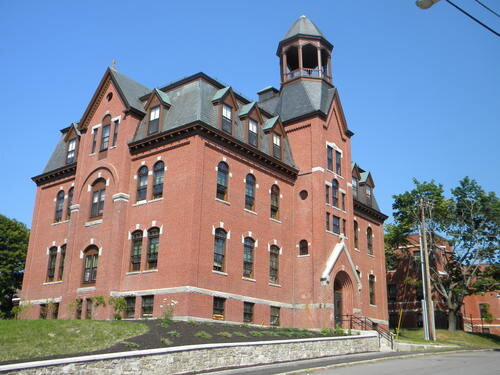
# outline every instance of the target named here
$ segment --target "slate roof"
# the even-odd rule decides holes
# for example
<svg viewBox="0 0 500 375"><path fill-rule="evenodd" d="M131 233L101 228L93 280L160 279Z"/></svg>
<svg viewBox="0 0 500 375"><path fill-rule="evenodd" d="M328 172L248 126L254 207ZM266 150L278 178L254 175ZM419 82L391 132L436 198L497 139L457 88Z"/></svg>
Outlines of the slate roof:
<svg viewBox="0 0 500 375"><path fill-rule="evenodd" d="M145 86L135 81L123 74L119 72L113 68L109 68L110 73L116 82L118 87L123 97L126 102L126 105L142 112L144 112L143 105L144 104L138 99L152 90Z"/></svg>
<svg viewBox="0 0 500 375"><path fill-rule="evenodd" d="M355 162L351 162L351 170L357 167L360 173L360 177L359 181L360 185L358 185L358 193L356 198L353 198L357 201L380 212L380 208L379 208L373 189L373 185L372 187L371 196L371 200L366 194L366 185L365 183L370 173L369 171L366 171L361 168Z"/></svg>
<svg viewBox="0 0 500 375"><path fill-rule="evenodd" d="M335 95L336 89L322 80L298 80L282 87L280 94L269 99L259 102L259 106L267 112L273 115L280 115L281 121L285 122L311 113L320 112L326 116L333 99Z"/></svg>
<svg viewBox="0 0 500 375"><path fill-rule="evenodd" d="M285 35L283 40L286 40L295 36L299 35L303 35L321 37L326 39L323 34L315 24L308 18L303 14L291 27Z"/></svg>

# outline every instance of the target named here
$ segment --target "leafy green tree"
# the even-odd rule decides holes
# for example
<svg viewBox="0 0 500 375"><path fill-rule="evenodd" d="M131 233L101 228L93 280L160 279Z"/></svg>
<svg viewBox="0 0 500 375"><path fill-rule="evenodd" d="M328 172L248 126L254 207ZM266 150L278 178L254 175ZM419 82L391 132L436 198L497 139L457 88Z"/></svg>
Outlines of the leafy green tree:
<svg viewBox="0 0 500 375"><path fill-rule="evenodd" d="M13 219L0 215L0 315L6 318L12 317L12 299L16 292L21 286L28 244L29 231L25 225Z"/></svg>
<svg viewBox="0 0 500 375"><path fill-rule="evenodd" d="M410 191L395 196L393 205L395 222L387 231L386 246L396 245L402 238L419 230L420 221L417 207L420 198L425 198L432 203L432 210L427 212L427 224L429 235L430 252L433 252L433 240L439 234L447 238L454 249L452 253L444 252L443 259L446 274L440 273L430 261L432 287L443 297L447 306L450 332L456 329L456 319L462 305L464 297L471 294L478 294L487 291L499 289L498 273L481 265L487 263L495 265L499 263L500 227L500 202L494 193L487 193L472 179L465 177L451 193L451 199L445 199L443 186L434 182L421 182L414 180L415 187Z"/></svg>

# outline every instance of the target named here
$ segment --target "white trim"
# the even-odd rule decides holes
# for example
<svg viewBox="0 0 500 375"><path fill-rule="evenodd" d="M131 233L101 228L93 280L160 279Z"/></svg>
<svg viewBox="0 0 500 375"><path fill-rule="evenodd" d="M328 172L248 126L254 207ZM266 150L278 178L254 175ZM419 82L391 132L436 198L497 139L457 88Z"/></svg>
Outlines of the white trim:
<svg viewBox="0 0 500 375"><path fill-rule="evenodd" d="M325 283L329 283L330 279L330 275L337 261L340 256L343 250L347 258L353 274L356 280L359 292L362 288L362 283L357 274L355 266L348 249L346 244L343 240L336 244L327 260L324 270L321 276L321 281Z"/></svg>
<svg viewBox="0 0 500 375"><path fill-rule="evenodd" d="M102 223L103 221L103 219L97 219L99 220L90 221L85 223L84 226L87 227L94 226Z"/></svg>
<svg viewBox="0 0 500 375"><path fill-rule="evenodd" d="M112 198L113 202L120 201L128 202L130 198L130 195L122 192L120 192L113 195L112 194Z"/></svg>
<svg viewBox="0 0 500 375"><path fill-rule="evenodd" d="M94 286L90 287L83 287L76 289L77 293L83 293L93 291L97 290L96 289L96 287Z"/></svg>
<svg viewBox="0 0 500 375"><path fill-rule="evenodd" d="M60 295L59 297L51 298L40 299L28 300L23 300L19 303L22 305L29 304L37 305L49 303L58 303L62 301L62 297Z"/></svg>
<svg viewBox="0 0 500 375"><path fill-rule="evenodd" d="M312 174L314 172L325 172L325 169L322 167L313 167L311 170Z"/></svg>

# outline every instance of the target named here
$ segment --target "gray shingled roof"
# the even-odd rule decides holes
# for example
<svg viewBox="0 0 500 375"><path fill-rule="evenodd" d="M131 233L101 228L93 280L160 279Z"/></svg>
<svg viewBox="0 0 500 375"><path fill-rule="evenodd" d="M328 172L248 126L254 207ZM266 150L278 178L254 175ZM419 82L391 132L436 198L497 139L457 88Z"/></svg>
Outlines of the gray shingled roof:
<svg viewBox="0 0 500 375"><path fill-rule="evenodd" d="M296 82L283 86L280 95L259 103L259 106L269 113L275 115L279 115L282 121L286 121L319 111L327 115L336 90L322 80L297 80Z"/></svg>
<svg viewBox="0 0 500 375"><path fill-rule="evenodd" d="M304 35L322 37L326 39L323 34L315 24L303 14L291 27L285 35L283 39L284 40L291 38L297 35Z"/></svg>
<svg viewBox="0 0 500 375"><path fill-rule="evenodd" d="M138 99L152 90L148 88L117 71L113 68L109 68L111 74L113 78L116 82L126 102L125 104L131 107L140 111L144 112L143 105L144 104Z"/></svg>
<svg viewBox="0 0 500 375"><path fill-rule="evenodd" d="M224 96L229 88L219 89L203 79L198 79L181 86L176 87L166 92L171 102L171 107L167 110L162 122L159 126L159 132L165 132L196 121L201 121L214 128L218 128L217 119L217 107L213 104L214 97L218 100ZM239 116L234 116L235 126L232 136L246 144L246 139L245 128ZM260 131L258 140L259 150L264 153L271 156L271 151L269 148L271 135ZM132 142L139 141L147 137L147 129L148 121L147 116L140 122ZM283 162L291 166L295 166L289 144L285 137L283 144L284 155ZM238 101L238 110L246 111L251 103L246 105Z"/></svg>

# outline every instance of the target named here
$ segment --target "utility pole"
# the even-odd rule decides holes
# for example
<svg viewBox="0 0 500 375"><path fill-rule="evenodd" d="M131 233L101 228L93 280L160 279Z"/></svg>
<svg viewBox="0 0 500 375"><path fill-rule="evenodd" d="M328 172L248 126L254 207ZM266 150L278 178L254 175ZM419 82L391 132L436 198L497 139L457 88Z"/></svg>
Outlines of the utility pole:
<svg viewBox="0 0 500 375"><path fill-rule="evenodd" d="M421 241L420 241L423 253L422 255L423 261L422 265L423 267L423 283L425 306L425 311L427 318L427 331L429 336L428 339L434 341L436 340L434 313L434 307L432 299L432 291L430 277L429 254L428 255L427 238L425 215L425 210L429 203L426 199L420 197L419 206L420 210L421 232Z"/></svg>

